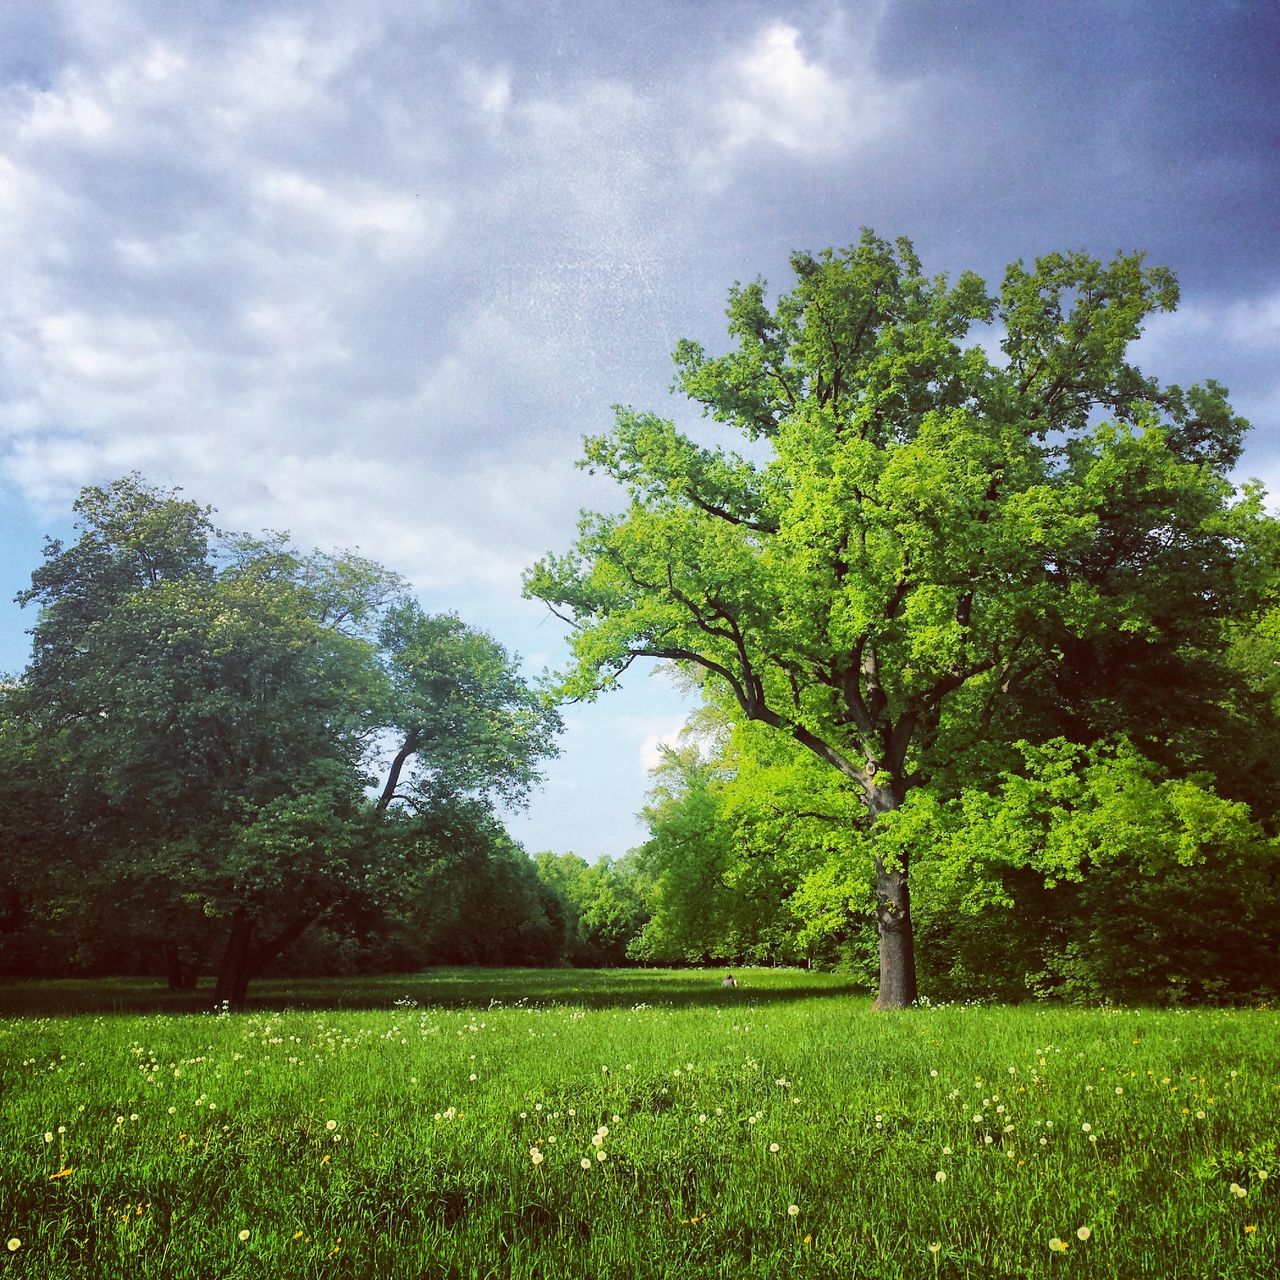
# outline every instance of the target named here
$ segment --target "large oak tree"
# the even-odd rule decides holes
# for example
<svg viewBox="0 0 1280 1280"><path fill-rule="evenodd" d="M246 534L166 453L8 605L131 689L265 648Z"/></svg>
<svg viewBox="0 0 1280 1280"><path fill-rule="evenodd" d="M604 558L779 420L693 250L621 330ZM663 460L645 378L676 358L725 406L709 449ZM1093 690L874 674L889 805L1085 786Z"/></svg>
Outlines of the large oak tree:
<svg viewBox="0 0 1280 1280"><path fill-rule="evenodd" d="M792 257L795 286L770 305L762 281L732 288L728 309L730 348L717 355L688 340L675 351L678 390L746 443L742 454L705 446L659 415L619 408L613 432L587 441L584 463L625 485L630 503L620 514L584 514L576 544L566 556L548 556L527 574L526 589L571 624L574 662L563 678L566 695L592 698L641 656L694 665L723 683L746 717L788 735L839 774L873 827L901 807L909 791L944 777L953 752L1018 726L1006 710L1032 692L1069 710L1082 679L1107 693L1089 704L1087 718L1153 670L1182 705L1212 694L1225 617L1237 604L1241 539L1259 515L1256 495L1239 500L1226 474L1238 457L1244 426L1214 381L1185 391L1145 376L1127 357L1146 317L1177 305L1174 276L1129 254L1105 264L1076 252L1010 265L996 295L975 275L927 278L909 241L887 242L868 232L850 249ZM917 991L906 854L875 860L881 1007L908 1005ZM1173 732L1156 714L1150 721L1167 746Z"/></svg>

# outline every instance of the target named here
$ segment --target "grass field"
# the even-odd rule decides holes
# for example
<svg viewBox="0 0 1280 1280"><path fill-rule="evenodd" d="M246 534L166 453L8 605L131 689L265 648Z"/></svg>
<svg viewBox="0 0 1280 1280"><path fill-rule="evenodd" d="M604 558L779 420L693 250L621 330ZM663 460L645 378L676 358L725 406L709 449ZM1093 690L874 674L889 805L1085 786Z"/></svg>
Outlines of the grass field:
<svg viewBox="0 0 1280 1280"><path fill-rule="evenodd" d="M776 1277L1275 1277L1280 1226L1280 1015L1267 1011L1146 1011L944 1007L882 1015L832 976L747 970L737 991L721 991L714 973L451 972L352 983L264 984L250 993L269 1007L234 1016L131 1011L168 998L143 983L23 984L0 989L0 1273L37 1277Z"/></svg>

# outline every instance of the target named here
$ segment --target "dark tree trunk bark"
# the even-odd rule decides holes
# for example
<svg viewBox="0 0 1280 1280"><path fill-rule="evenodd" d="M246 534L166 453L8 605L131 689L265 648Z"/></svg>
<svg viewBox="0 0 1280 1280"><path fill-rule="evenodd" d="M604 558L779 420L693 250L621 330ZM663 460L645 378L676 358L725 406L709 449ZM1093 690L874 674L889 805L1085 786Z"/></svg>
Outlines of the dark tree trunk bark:
<svg viewBox="0 0 1280 1280"><path fill-rule="evenodd" d="M249 951L256 920L243 907L237 908L232 917L230 933L219 968L214 994L214 1004L219 1007L242 1008L250 976L249 967Z"/></svg>
<svg viewBox="0 0 1280 1280"><path fill-rule="evenodd" d="M273 938L263 943L252 951L247 967L248 979L255 977L272 961L278 957L322 914L324 909L317 909L295 918L288 924Z"/></svg>
<svg viewBox="0 0 1280 1280"><path fill-rule="evenodd" d="M875 1004L876 1009L898 1009L910 1006L917 999L917 985L908 879L906 869L887 869L877 858L876 865L876 910L879 941L879 990Z"/></svg>
<svg viewBox="0 0 1280 1280"><path fill-rule="evenodd" d="M418 737L414 731L410 731L404 744L393 760L384 788L376 804L376 811L380 813L386 810L395 796L396 790L405 765L417 749Z"/></svg>
<svg viewBox="0 0 1280 1280"><path fill-rule="evenodd" d="M906 1008L915 1003L918 994L907 865L889 868L878 857L875 863L876 879L876 914L879 945L879 989L874 1008L885 1010ZM872 801L873 819L900 807L906 795L898 785L878 791Z"/></svg>
<svg viewBox="0 0 1280 1280"><path fill-rule="evenodd" d="M194 990L198 982L202 956L198 955L191 959L184 959L181 945L173 940L166 945L166 963L169 990Z"/></svg>
<svg viewBox="0 0 1280 1280"><path fill-rule="evenodd" d="M244 1007L249 983L268 964L284 952L327 908L317 908L294 918L278 934L256 947L251 945L258 920L239 907L232 918L231 930L219 970L213 1004L239 1010Z"/></svg>

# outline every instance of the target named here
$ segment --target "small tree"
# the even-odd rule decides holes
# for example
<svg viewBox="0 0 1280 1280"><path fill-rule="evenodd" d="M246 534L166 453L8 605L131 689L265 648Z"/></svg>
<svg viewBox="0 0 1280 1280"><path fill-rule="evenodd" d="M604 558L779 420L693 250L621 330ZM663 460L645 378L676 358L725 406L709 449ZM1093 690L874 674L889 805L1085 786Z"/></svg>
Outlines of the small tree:
<svg viewBox="0 0 1280 1280"><path fill-rule="evenodd" d="M526 576L526 594L542 599L573 628L574 663L562 680L568 697L595 697L640 656L697 666L725 684L746 717L790 736L836 771L859 798L868 825L899 809L910 790L941 778L952 746L1008 732L1006 708L1063 670L1066 654L1104 654L1107 680L1156 662L1168 682L1219 652L1221 616L1232 607L1239 527L1257 515L1256 501L1236 508L1226 470L1237 460L1243 428L1216 382L1186 392L1148 379L1125 358L1147 315L1177 305L1175 278L1132 254L1104 264L1077 252L1009 266L997 297L975 276L927 279L909 241L890 244L867 232L853 248L792 257L797 285L770 308L762 281L732 289L728 309L731 349L715 357L688 340L676 349L677 388L751 446L751 457L705 448L656 415L619 408L613 434L588 440L584 463L625 485L631 502L622 515L584 514L573 550L543 559ZM908 1005L917 995L906 854L875 858L881 1008ZM975 325L999 352L971 342Z"/></svg>

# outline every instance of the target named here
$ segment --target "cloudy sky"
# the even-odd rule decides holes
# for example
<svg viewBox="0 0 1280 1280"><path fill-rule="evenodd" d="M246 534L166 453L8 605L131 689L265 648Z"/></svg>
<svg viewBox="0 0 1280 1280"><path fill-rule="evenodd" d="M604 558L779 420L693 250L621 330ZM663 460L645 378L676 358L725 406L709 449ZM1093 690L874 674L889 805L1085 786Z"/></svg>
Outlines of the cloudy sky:
<svg viewBox="0 0 1280 1280"><path fill-rule="evenodd" d="M930 272L973 269L995 281L1007 262L1057 249L1142 250L1180 275L1184 305L1143 337L1143 365L1175 382L1218 377L1255 428L1242 472L1280 485L1280 12L1272 0L876 1L779 4L542 0L5 0L0 21L0 671L22 668L31 619L7 602L28 583L46 532L66 536L75 491L133 470L217 507L225 528L287 528L305 545L358 548L411 578L429 610L454 609L539 666L563 656L560 624L520 596L520 571L545 551L567 548L579 507L609 505L614 495L573 466L582 434L606 427L615 401L689 416L668 394L676 338L720 339L727 286L760 275L783 286L788 252L853 242L862 226L913 238ZM541 795L511 829L528 847L619 854L643 837L635 818L657 743L678 729L684 704L665 678L638 671L621 693L569 712L562 753Z"/></svg>

